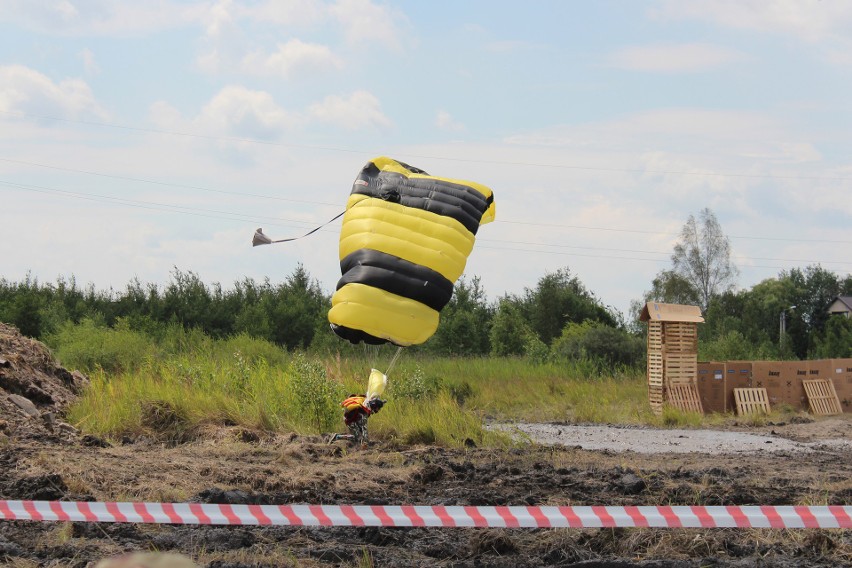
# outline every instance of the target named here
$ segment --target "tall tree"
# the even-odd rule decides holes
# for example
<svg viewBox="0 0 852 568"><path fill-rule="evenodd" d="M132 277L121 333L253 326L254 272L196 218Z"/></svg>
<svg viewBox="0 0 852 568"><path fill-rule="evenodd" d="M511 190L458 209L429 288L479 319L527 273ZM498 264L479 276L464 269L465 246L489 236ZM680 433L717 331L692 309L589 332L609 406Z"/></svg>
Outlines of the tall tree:
<svg viewBox="0 0 852 568"><path fill-rule="evenodd" d="M664 270L657 274L652 283L652 289L645 294L645 302L651 301L680 304L695 305L700 303L698 291L691 282L673 270Z"/></svg>
<svg viewBox="0 0 852 568"><path fill-rule="evenodd" d="M489 332L489 336L492 354L499 356L516 355L522 354L524 350L524 344L526 336L532 333L522 314L518 300L509 296L498 299L498 306Z"/></svg>
<svg viewBox="0 0 852 568"><path fill-rule="evenodd" d="M714 213L707 207L700 211L698 219L691 215L682 229L680 240L675 246L672 258L672 271L692 286L696 292L701 310L706 310L712 298L722 293L733 289L738 271L731 259L731 250L729 238L724 234Z"/></svg>
<svg viewBox="0 0 852 568"><path fill-rule="evenodd" d="M601 323L614 328L617 324L616 319L583 284L577 276L572 276L568 268L564 268L552 273L548 273L540 279L535 289L526 288L523 299L520 303L521 312L541 341L548 345L556 338L560 336L565 325L570 322L581 323L588 320Z"/></svg>
<svg viewBox="0 0 852 568"><path fill-rule="evenodd" d="M484 289L478 276L474 276L470 281L463 277L455 284L452 298L441 312L439 326L432 340L426 344L426 348L443 354L456 355L484 355L490 352L489 335L490 325L496 309L489 306Z"/></svg>
<svg viewBox="0 0 852 568"><path fill-rule="evenodd" d="M803 269L796 268L780 273L779 280L788 281L793 291L787 308L789 317L787 333L789 334L793 349L800 358L805 358L810 350L814 348L814 340L823 329L829 316L826 308L836 296L841 293L841 282L837 275L817 265L811 265Z"/></svg>

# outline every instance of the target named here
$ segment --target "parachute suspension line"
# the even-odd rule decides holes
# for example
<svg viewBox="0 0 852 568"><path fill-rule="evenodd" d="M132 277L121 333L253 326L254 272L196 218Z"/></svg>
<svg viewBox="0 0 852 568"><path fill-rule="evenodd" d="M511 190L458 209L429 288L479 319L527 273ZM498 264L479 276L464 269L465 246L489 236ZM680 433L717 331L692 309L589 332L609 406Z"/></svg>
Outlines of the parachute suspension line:
<svg viewBox="0 0 852 568"><path fill-rule="evenodd" d="M294 241L309 236L339 218L345 214L345 210L344 210L328 221L318 226L301 236L275 240L273 240L262 232L262 228L256 229L252 243L253 247L255 246Z"/></svg>
<svg viewBox="0 0 852 568"><path fill-rule="evenodd" d="M368 363L371 367L375 367L378 354L377 350L375 345L371 345L366 342L362 344L364 358L366 359Z"/></svg>
<svg viewBox="0 0 852 568"><path fill-rule="evenodd" d="M390 375L390 373L399 357L402 351L403 347L399 346L396 351L391 361L385 374L386 375Z"/></svg>

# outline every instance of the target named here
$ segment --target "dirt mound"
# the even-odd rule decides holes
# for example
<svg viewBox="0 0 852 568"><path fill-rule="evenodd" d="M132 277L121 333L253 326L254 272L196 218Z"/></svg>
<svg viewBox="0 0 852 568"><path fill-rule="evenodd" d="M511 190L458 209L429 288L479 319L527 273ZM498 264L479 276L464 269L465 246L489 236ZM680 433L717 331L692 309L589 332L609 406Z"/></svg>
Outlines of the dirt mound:
<svg viewBox="0 0 852 568"><path fill-rule="evenodd" d="M14 327L0 323L0 436L19 438L41 439L47 436L65 439L76 436L76 429L58 419L88 381L87 377L78 371L71 372L57 364L49 349L42 343L24 336Z"/></svg>

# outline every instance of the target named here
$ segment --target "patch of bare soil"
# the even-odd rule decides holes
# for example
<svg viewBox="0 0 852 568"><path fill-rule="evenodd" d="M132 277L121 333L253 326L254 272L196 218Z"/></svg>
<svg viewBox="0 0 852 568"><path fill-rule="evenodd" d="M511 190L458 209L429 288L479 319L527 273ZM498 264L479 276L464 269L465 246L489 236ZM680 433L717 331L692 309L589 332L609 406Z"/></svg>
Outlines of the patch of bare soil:
<svg viewBox="0 0 852 568"><path fill-rule="evenodd" d="M806 453L795 451L740 453L646 453L579 449L571 446L534 444L509 450L404 446L380 440L365 451L352 451L343 441L329 446L320 438L268 434L236 428L213 429L188 442L169 446L146 440L105 441L57 428L62 410L78 388L37 346L24 339L0 337L0 359L14 363L1 368L0 412L6 424L0 446L0 499L115 501L177 501L273 504L291 503L457 505L609 505L688 504L719 505L852 504L852 462L848 452L831 447ZM651 567L658 568L776 566L852 566L852 530L538 529L534 530L472 529L231 527L0 521L0 564L16 566L88 567L104 558L135 551L167 551L189 556L199 565L214 568L356 566L435 567ZM40 381L39 387L53 402L33 402L39 414L30 416L8 399L11 394L26 397L28 371ZM30 351L9 353L9 344ZM56 413L53 422L42 417L47 412Z"/></svg>
<svg viewBox="0 0 852 568"><path fill-rule="evenodd" d="M834 417L824 417L817 421L809 418L795 417L796 423L775 424L747 431L735 425L722 429L666 429L645 427L590 424L522 423L492 423L487 425L489 429L505 432L518 440L533 443L566 445L588 450L610 450L618 452L657 453L745 454L766 453L807 453L834 450L852 455L852 414Z"/></svg>

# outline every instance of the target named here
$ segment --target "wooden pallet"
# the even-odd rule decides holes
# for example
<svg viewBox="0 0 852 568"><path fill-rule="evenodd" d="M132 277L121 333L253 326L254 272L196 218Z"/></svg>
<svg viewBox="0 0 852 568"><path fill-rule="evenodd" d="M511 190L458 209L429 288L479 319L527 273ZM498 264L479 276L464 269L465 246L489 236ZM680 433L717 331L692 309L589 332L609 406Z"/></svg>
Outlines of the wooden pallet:
<svg viewBox="0 0 852 568"><path fill-rule="evenodd" d="M664 385L664 368L662 355L658 353L648 353L647 376L649 385L653 385L661 387Z"/></svg>
<svg viewBox="0 0 852 568"><path fill-rule="evenodd" d="M670 322L665 322L663 329L662 340L664 346L664 350L668 353L682 353L693 354L697 353L697 329L696 324L692 323Z"/></svg>
<svg viewBox="0 0 852 568"><path fill-rule="evenodd" d="M770 407L766 388L733 388L737 412L738 415L745 415L757 413L770 413Z"/></svg>
<svg viewBox="0 0 852 568"><path fill-rule="evenodd" d="M662 349L662 326L661 322L649 322L647 341L648 352L660 352Z"/></svg>
<svg viewBox="0 0 852 568"><path fill-rule="evenodd" d="M668 353L664 355L664 376L666 385L673 384L690 384L695 383L697 376L697 354L670 354Z"/></svg>
<svg viewBox="0 0 852 568"><path fill-rule="evenodd" d="M649 397L649 404L653 413L658 416L662 414L664 398L664 387L661 385L658 386L654 385L649 385L648 389Z"/></svg>
<svg viewBox="0 0 852 568"><path fill-rule="evenodd" d="M703 415L703 410L698 392L697 385L693 384L673 384L669 385L666 392L669 404L681 410L702 413Z"/></svg>
<svg viewBox="0 0 852 568"><path fill-rule="evenodd" d="M808 402L812 413L818 415L837 415L842 413L842 408L831 379L819 379L817 380L804 380L803 383Z"/></svg>

